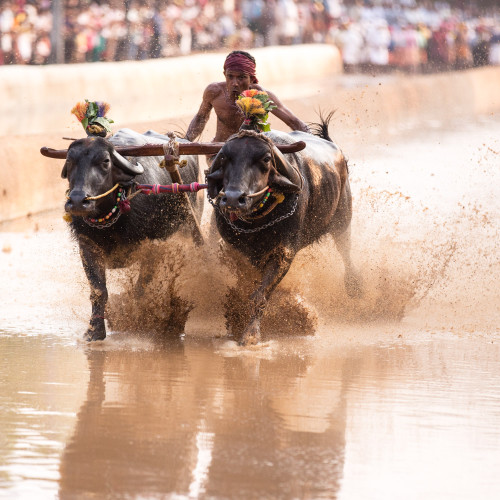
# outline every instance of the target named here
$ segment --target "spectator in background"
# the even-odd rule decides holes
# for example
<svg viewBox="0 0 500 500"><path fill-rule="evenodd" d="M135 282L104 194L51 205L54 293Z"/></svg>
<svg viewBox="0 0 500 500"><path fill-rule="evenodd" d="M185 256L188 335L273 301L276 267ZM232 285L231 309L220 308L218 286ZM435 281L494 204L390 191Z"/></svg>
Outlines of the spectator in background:
<svg viewBox="0 0 500 500"><path fill-rule="evenodd" d="M443 23L442 23L437 30L433 31L430 39L428 43L428 63L430 71L444 71L450 69L451 55L451 50L449 42L447 26Z"/></svg>
<svg viewBox="0 0 500 500"><path fill-rule="evenodd" d="M132 0L123 3L98 0L62 0L64 7L64 22L63 29L65 62L120 61L186 55L199 51L254 47L280 44L332 42L339 45L346 68L357 71L361 61L380 70L399 70L414 71L425 68L438 71L490 64L496 53L490 39L500 25L500 5L482 13L474 3L463 9L452 8L445 2L416 2L411 0L237 0ZM51 0L0 0L0 64L44 64L49 62L50 37L54 32L52 26ZM379 18L385 21L392 37L387 65L381 48L375 49L375 39L382 34L373 27ZM339 28L344 19L349 19L352 26ZM419 55L415 50L415 30Z"/></svg>
<svg viewBox="0 0 500 500"><path fill-rule="evenodd" d="M427 52L428 42L431 36L431 31L424 23L420 22L417 26L417 35L418 45L420 64L420 69L423 70L428 67L428 57Z"/></svg>
<svg viewBox="0 0 500 500"><path fill-rule="evenodd" d="M472 55L473 59L473 66L478 67L483 66L488 64L490 55L489 52L489 41L490 37L487 28L483 25L479 25L476 29L476 37L473 43Z"/></svg>
<svg viewBox="0 0 500 500"><path fill-rule="evenodd" d="M500 65L500 26L498 26L492 36L490 42L489 63L492 65Z"/></svg>
<svg viewBox="0 0 500 500"><path fill-rule="evenodd" d="M467 31L467 27L465 23L460 23L458 26L454 43L455 55L454 68L458 70L469 69L472 65L472 55L469 42Z"/></svg>
<svg viewBox="0 0 500 500"><path fill-rule="evenodd" d="M386 71L388 67L389 59L389 48L391 41L391 34L386 20L381 18L377 18L367 25L367 30L365 36L367 55L367 61L370 71L374 71L378 73Z"/></svg>
<svg viewBox="0 0 500 500"><path fill-rule="evenodd" d="M34 33L31 23L26 12L24 11L19 11L15 19L13 32L14 34L14 53L16 64L26 64L30 62L33 53Z"/></svg>
<svg viewBox="0 0 500 500"><path fill-rule="evenodd" d="M331 20L327 0L313 0L309 2L312 21L312 29L313 33L311 42L320 43L324 42L328 31Z"/></svg>
<svg viewBox="0 0 500 500"><path fill-rule="evenodd" d="M243 0L241 5L242 7L242 16L246 21L248 28L254 35L254 46L259 47L264 46L266 26L265 13L267 7L264 0Z"/></svg>
<svg viewBox="0 0 500 500"><path fill-rule="evenodd" d="M418 35L416 28L409 24L403 25L403 40L404 48L403 46L401 66L403 70L409 73L415 73L419 70L420 64L420 55Z"/></svg>
<svg viewBox="0 0 500 500"><path fill-rule="evenodd" d="M299 31L299 11L295 0L278 0L276 11L278 41L280 45L290 45L297 42Z"/></svg>
<svg viewBox="0 0 500 500"><path fill-rule="evenodd" d="M348 20L343 20L340 24L338 30L331 30L329 35L331 40L338 46L341 53L345 73L354 73L360 70L360 66L362 62L362 56L364 44L364 39L359 25Z"/></svg>
<svg viewBox="0 0 500 500"><path fill-rule="evenodd" d="M299 23L299 32L298 37L301 43L313 43L317 35L315 31L314 10L315 2L304 1L302 0L297 3ZM321 42L325 41L323 39Z"/></svg>
<svg viewBox="0 0 500 500"><path fill-rule="evenodd" d="M35 42L34 49L33 57L31 63L39 65L47 64L50 58L51 52L51 43L50 36L48 32L41 32Z"/></svg>

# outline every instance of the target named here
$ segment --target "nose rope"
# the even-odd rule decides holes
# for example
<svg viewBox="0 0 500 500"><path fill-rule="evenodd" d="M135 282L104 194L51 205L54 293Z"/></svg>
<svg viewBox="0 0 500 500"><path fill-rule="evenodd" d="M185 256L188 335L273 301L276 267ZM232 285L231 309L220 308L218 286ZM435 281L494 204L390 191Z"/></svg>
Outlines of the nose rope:
<svg viewBox="0 0 500 500"><path fill-rule="evenodd" d="M259 191L255 193L252 193L250 194L244 196L248 198L253 198L258 197L263 195L270 189L268 184L266 187ZM219 199L226 195L225 191L220 191L217 196L216 199Z"/></svg>
<svg viewBox="0 0 500 500"><path fill-rule="evenodd" d="M106 196L115 190L119 187L119 183L118 182L115 186L106 192L100 195L95 196L91 197L85 197L84 200L96 200L102 198ZM66 198L69 199L69 188L66 192Z"/></svg>
<svg viewBox="0 0 500 500"><path fill-rule="evenodd" d="M119 187L119 183L118 182L115 186L106 192L100 195L95 196L91 197L87 197L84 199L89 200L96 200L102 198L106 196L115 190Z"/></svg>
<svg viewBox="0 0 500 500"><path fill-rule="evenodd" d="M248 198L251 198L259 196L264 194L269 188L268 184L266 187L259 191L258 192L247 195Z"/></svg>

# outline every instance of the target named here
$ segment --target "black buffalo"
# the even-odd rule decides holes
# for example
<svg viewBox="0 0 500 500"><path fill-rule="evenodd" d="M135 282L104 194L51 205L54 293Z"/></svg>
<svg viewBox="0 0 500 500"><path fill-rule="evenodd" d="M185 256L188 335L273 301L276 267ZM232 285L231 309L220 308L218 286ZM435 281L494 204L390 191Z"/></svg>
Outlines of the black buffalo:
<svg viewBox="0 0 500 500"><path fill-rule="evenodd" d="M261 273L261 279L256 288L249 291L248 305L239 316L239 325L231 324L231 314L227 313L228 324L242 345L259 342L260 338L260 321L270 295L288 271L297 252L329 233L333 236L345 266L344 280L347 292L351 297L360 294L360 283L350 258L350 225L352 213L352 202L346 159L340 149L333 143L328 134L330 115L315 127L315 135L297 131L286 133L272 131L264 134L244 129L229 139L214 159L208 177L208 193L215 208L216 224L222 238L248 258ZM283 155L274 144L304 141L307 147L299 153Z"/></svg>
<svg viewBox="0 0 500 500"><path fill-rule="evenodd" d="M70 227L73 235L78 243L83 266L90 285L92 310L89 327L85 335L87 340L103 340L106 336L104 317L108 294L106 283L106 269L130 266L130 253L143 241L149 239L166 239L187 223L186 208L179 195L164 194L148 196L140 193L128 200L126 196L132 194L134 183L149 184L168 184L172 182L167 170L158 166L161 157L126 158L118 153L114 147L168 142L169 138L151 131L141 134L128 129L121 129L109 139L90 137L74 141L69 147L61 176L69 180L69 187L65 210L71 217ZM183 182L191 183L199 180L199 165L197 156L182 156L188 163L182 170ZM137 289L151 277L152 269L146 261L141 267ZM200 218L204 201L194 194L190 194L191 201Z"/></svg>

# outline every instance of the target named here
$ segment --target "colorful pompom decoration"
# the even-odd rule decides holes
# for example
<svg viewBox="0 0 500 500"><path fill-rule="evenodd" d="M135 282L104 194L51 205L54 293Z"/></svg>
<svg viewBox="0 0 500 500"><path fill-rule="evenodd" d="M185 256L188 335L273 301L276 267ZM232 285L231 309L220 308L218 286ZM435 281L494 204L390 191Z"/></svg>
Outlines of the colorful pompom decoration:
<svg viewBox="0 0 500 500"><path fill-rule="evenodd" d="M106 117L106 114L111 106L108 103L95 101L96 102L89 101L85 98L85 102L78 102L71 111L82 125L87 135L96 135L106 137L107 134L112 132L110 124L115 122L111 119Z"/></svg>
<svg viewBox="0 0 500 500"><path fill-rule="evenodd" d="M270 125L267 121L269 111L276 108L276 106L266 92L253 89L249 89L240 94L236 103L243 113L245 117L244 124L242 125L265 132L271 130Z"/></svg>

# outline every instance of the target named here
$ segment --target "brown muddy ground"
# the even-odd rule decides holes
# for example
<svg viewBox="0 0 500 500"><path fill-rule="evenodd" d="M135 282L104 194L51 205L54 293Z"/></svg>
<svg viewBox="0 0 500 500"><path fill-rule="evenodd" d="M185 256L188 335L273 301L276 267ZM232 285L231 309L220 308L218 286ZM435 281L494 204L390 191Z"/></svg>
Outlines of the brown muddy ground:
<svg viewBox="0 0 500 500"><path fill-rule="evenodd" d="M429 130L396 131L377 143L357 144L353 135L344 134L354 196L353 255L363 277L365 294L360 300L349 299L343 290L342 265L330 239L301 252L271 305L265 341L258 347L242 348L224 338L223 300L234 279L218 257L218 238L208 232L209 206L203 219L210 245L197 250L182 236L157 249L169 264L169 273L159 273L143 303L132 302L126 293L136 270L110 273L112 333L105 341L89 345L80 341L90 313L87 288L77 251L58 212L0 225L0 358L0 498L190 498L493 499L500 489L500 288L499 236L500 220L500 116L488 116L468 123L434 124ZM174 340L162 334L169 322L168 286L193 305L183 338Z"/></svg>

